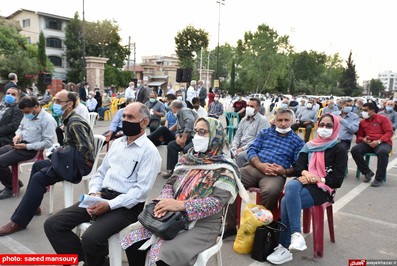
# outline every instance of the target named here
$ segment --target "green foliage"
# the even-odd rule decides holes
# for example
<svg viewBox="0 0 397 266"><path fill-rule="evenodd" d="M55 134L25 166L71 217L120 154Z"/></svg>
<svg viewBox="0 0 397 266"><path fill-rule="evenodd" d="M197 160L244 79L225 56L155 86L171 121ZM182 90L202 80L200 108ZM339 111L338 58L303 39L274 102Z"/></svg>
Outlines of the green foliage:
<svg viewBox="0 0 397 266"><path fill-rule="evenodd" d="M350 51L348 59L346 62L347 66L343 71L342 74L339 87L343 89L346 96L356 96L361 94L361 90L358 88L357 81L358 77L356 72L355 65L352 59L352 52Z"/></svg>
<svg viewBox="0 0 397 266"><path fill-rule="evenodd" d="M105 86L109 86L113 84L118 88L124 88L131 80L133 76L133 72L127 71L123 71L116 67L106 64L105 67L105 77L104 84Z"/></svg>
<svg viewBox="0 0 397 266"><path fill-rule="evenodd" d="M194 63L194 58L200 54L201 48L206 49L209 42L208 33L202 29L197 29L190 25L181 31L177 33L176 37L174 38L176 46L176 53L180 62L180 68L189 68L193 69Z"/></svg>
<svg viewBox="0 0 397 266"><path fill-rule="evenodd" d="M371 92L373 96L379 96L384 93L385 89L381 80L377 79L371 79L370 84L370 92Z"/></svg>
<svg viewBox="0 0 397 266"><path fill-rule="evenodd" d="M82 22L79 18L78 13L76 12L73 19L70 20L66 27L65 32L65 39L64 43L67 47L66 53L66 57L69 64L69 70L67 73L67 77L69 81L76 83L80 82L82 79L82 37L81 39L82 33Z"/></svg>
<svg viewBox="0 0 397 266"><path fill-rule="evenodd" d="M292 52L292 48L289 44L288 36L279 36L276 31L263 24L258 27L256 32L245 32L243 40L239 40L237 44L236 59L236 70L238 78L238 84L247 92L258 92L269 91L275 87L279 78L284 76L287 70L288 60L288 55Z"/></svg>

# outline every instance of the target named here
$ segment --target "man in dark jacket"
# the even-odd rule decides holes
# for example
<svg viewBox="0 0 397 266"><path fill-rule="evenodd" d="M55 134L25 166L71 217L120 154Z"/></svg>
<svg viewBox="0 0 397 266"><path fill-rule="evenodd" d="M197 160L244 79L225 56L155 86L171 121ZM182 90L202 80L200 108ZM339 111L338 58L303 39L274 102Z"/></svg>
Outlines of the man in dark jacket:
<svg viewBox="0 0 397 266"><path fill-rule="evenodd" d="M12 140L15 135L15 131L17 130L22 119L23 115L21 111L18 107L19 98L19 94L17 88L13 87L14 88L9 88L6 92L6 94L2 103L0 106L0 146L8 145L12 143Z"/></svg>

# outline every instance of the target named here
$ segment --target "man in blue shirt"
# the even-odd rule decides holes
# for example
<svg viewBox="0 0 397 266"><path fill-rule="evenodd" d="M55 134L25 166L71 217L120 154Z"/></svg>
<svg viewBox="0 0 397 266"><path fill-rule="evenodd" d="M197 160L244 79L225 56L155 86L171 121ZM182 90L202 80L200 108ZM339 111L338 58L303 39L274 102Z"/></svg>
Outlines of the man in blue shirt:
<svg viewBox="0 0 397 266"><path fill-rule="evenodd" d="M341 144L346 150L350 149L352 139L354 134L358 131L360 120L359 116L356 113L352 112L353 102L353 100L349 98L345 99L341 99L340 103L341 113L339 117L340 125L340 130L338 138L339 139Z"/></svg>
<svg viewBox="0 0 397 266"><path fill-rule="evenodd" d="M292 125L291 127L293 131L297 131L300 127L304 127L306 129L305 136L305 142L308 142L310 137L311 132L317 119L318 113L314 108L314 99L309 99L306 105L306 109L302 110L297 116L297 118L298 122Z"/></svg>
<svg viewBox="0 0 397 266"><path fill-rule="evenodd" d="M297 159L299 152L304 145L303 140L290 129L293 121L293 113L291 109L279 108L275 114L275 127L264 129L260 132L248 150L248 159L250 163L240 169L241 175L241 180L245 188L255 187L259 187L261 196L261 204L270 210L277 208L278 199L286 181L286 177L293 174L293 167ZM230 206L227 216L227 232L225 231L226 236L230 236L236 232L236 221L237 201Z"/></svg>

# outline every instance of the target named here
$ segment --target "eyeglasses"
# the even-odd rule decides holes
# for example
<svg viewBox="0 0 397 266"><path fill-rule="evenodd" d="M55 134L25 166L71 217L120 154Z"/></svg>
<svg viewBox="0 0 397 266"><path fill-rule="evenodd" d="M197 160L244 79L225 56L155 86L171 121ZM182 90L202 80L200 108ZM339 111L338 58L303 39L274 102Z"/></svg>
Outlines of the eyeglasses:
<svg viewBox="0 0 397 266"><path fill-rule="evenodd" d="M54 101L57 105L58 104L65 102L63 103L70 102L68 100L64 101L59 99L55 99Z"/></svg>
<svg viewBox="0 0 397 266"><path fill-rule="evenodd" d="M320 128L325 127L329 129L332 129L334 125L330 123L319 123L318 126Z"/></svg>
<svg viewBox="0 0 397 266"><path fill-rule="evenodd" d="M194 129L194 132L200 136L205 136L208 132L209 134L209 130L201 129Z"/></svg>

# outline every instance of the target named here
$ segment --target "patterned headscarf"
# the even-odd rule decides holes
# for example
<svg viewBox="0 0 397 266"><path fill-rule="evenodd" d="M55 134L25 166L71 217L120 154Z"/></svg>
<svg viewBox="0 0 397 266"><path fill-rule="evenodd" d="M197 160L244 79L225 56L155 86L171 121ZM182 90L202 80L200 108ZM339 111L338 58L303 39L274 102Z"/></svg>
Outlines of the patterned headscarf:
<svg viewBox="0 0 397 266"><path fill-rule="evenodd" d="M214 187L226 190L230 192L232 196L231 202L233 202L239 192L243 199L246 199L245 190L240 180L240 172L237 166L232 159L225 154L223 150L226 144L226 138L223 127L220 121L216 119L208 117L203 117L196 120L195 125L200 121L206 121L209 132L209 143L208 150L203 153L196 153L192 147L179 161L175 168L175 173L178 177L174 185L176 199L183 200L190 198L202 198L211 194Z"/></svg>

